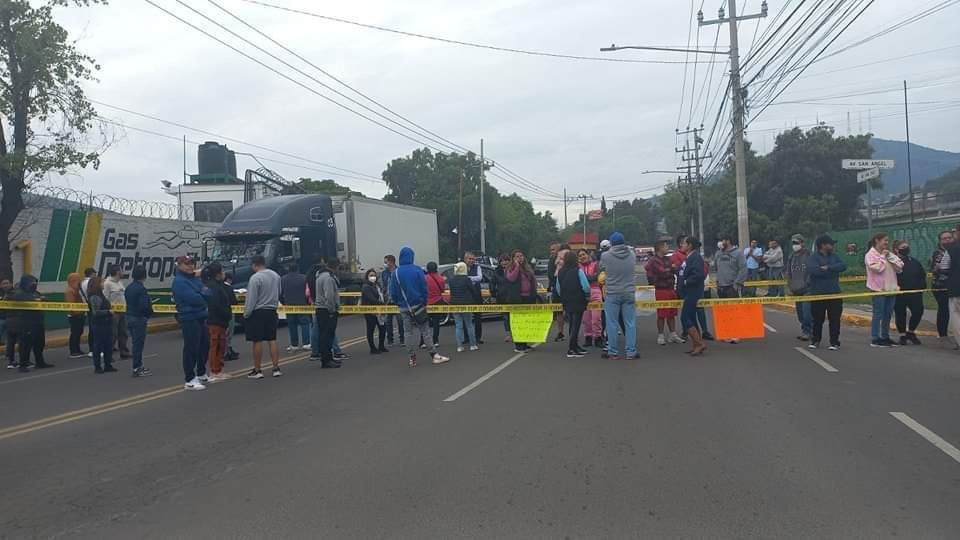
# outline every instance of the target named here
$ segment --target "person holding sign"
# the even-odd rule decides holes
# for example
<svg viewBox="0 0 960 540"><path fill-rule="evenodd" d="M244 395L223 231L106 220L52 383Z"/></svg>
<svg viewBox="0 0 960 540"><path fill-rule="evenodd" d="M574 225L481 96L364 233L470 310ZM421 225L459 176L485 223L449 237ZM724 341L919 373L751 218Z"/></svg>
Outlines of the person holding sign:
<svg viewBox="0 0 960 540"><path fill-rule="evenodd" d="M687 256L681 266L678 278L678 290L683 299L681 314L681 322L683 330L690 338L693 344L692 349L687 353L693 356L701 356L706 349L700 330L697 324L697 304L703 296L706 277L703 258L699 251L701 244L697 238L692 236L686 236L680 248Z"/></svg>
<svg viewBox="0 0 960 540"><path fill-rule="evenodd" d="M567 358L577 358L582 357L588 352L579 346L578 339L581 325L591 294L591 290L585 270L578 265L578 255L572 251L567 251L564 257L563 264L558 273L555 288L564 307L564 311L569 322L569 340Z"/></svg>
<svg viewBox="0 0 960 540"><path fill-rule="evenodd" d="M505 270L505 275L507 286L513 289L516 298L520 304L532 304L536 303L538 299L537 292L537 283L533 268L526 262L525 255L521 250L514 250L512 254L512 259L510 264ZM515 352L522 353L531 349L527 343L515 341Z"/></svg>
<svg viewBox="0 0 960 540"><path fill-rule="evenodd" d="M806 294L813 295L839 294L841 290L839 282L839 275L846 270L846 265L835 252L835 241L830 237L825 235L816 239L814 247L816 251L809 257L806 266L809 284ZM812 327L812 334L808 348L815 349L819 347L822 337L822 329L825 319L829 318L830 350L837 350L840 345L839 336L843 303L842 299L835 299L811 301Z"/></svg>

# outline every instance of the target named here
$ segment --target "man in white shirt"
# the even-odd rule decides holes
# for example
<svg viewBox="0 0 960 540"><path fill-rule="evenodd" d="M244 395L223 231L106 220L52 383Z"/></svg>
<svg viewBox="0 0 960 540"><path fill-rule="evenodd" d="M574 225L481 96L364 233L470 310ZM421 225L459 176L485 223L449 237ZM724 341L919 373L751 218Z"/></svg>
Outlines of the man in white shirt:
<svg viewBox="0 0 960 540"><path fill-rule="evenodd" d="M108 276L103 283L103 292L112 306L125 305L125 286L122 280L123 271L121 265L110 265L108 272ZM124 312L113 312L113 330L115 346L120 354L120 358L131 358L132 356L128 347L128 336L126 324L126 317ZM81 290L83 290L83 283L81 283Z"/></svg>

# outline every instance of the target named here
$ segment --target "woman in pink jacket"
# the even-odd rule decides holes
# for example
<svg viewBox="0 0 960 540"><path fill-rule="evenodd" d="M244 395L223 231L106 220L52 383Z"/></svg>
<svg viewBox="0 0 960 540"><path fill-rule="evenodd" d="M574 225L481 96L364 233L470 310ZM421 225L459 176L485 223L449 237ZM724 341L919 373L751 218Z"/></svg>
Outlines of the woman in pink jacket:
<svg viewBox="0 0 960 540"><path fill-rule="evenodd" d="M897 279L897 274L901 272L903 267L903 261L888 249L889 239L887 233L877 233L870 241L870 249L865 256L865 264L867 276L867 288L875 292L887 292L899 290ZM873 296L873 309L871 327L871 347L890 347L895 345L889 335L890 323L896 299L896 295Z"/></svg>
<svg viewBox="0 0 960 540"><path fill-rule="evenodd" d="M586 275L590 289L590 302L595 302L599 303L603 301L600 284L598 280L599 274L598 262L593 259L585 248L578 251L578 260L580 267ZM585 338L585 346L589 347L593 346L602 347L602 311L598 310L592 311L588 309L583 316L583 330Z"/></svg>

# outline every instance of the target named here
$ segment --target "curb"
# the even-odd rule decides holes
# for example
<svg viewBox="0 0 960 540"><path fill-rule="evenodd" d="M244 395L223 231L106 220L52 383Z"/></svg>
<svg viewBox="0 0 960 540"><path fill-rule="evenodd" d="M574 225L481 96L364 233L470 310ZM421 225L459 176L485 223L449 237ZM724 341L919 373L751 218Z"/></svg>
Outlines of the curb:
<svg viewBox="0 0 960 540"><path fill-rule="evenodd" d="M872 320L871 317L851 314L849 313L843 313L841 317L841 323L851 326L870 328ZM778 303L768 304L768 306L779 311L784 312L795 313L795 306L791 304ZM917 329L916 335L926 337L938 337L938 333L935 331ZM892 325L890 329L895 329Z"/></svg>
<svg viewBox="0 0 960 540"><path fill-rule="evenodd" d="M179 328L179 324L174 320L164 321L153 324L149 324L147 328L147 333L150 334L169 331ZM69 342L69 335L51 337L46 340L45 347L47 349L67 346ZM5 352L5 346L0 346L0 352Z"/></svg>

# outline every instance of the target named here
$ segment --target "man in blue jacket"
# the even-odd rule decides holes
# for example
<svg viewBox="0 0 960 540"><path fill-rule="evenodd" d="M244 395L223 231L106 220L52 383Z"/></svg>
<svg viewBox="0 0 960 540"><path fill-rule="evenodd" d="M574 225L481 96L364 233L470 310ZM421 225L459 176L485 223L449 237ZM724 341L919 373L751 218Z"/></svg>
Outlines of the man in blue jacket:
<svg viewBox="0 0 960 540"><path fill-rule="evenodd" d="M402 247L399 256L399 265L393 272L390 281L387 285L390 297L399 308L401 318L406 327L407 338L405 344L409 357L410 368L416 366L417 360L416 356L417 346L419 342L414 335L414 327L418 330L423 343L429 343L433 364L442 364L448 362L449 358L439 354L429 326L429 319L426 312L427 298L427 285L424 270L418 266L414 264L414 251L408 247Z"/></svg>
<svg viewBox="0 0 960 540"><path fill-rule="evenodd" d="M195 262L191 256L185 255L176 258L177 268L171 288L177 312L177 319L180 324L183 338L183 366L185 381L184 388L188 390L205 390L204 383L209 380L206 374L206 367L209 344L209 335L206 328L207 310L206 296L210 293L196 274Z"/></svg>
<svg viewBox="0 0 960 540"><path fill-rule="evenodd" d="M151 369L143 366L143 354L148 320L153 314L152 303L144 283L147 274L144 266L135 266L132 271L132 282L124 291L126 307L125 320L132 342L132 377L143 377L152 375Z"/></svg>

